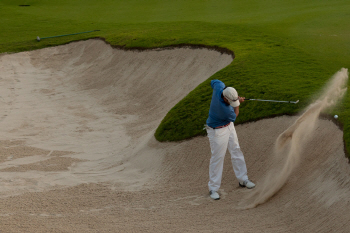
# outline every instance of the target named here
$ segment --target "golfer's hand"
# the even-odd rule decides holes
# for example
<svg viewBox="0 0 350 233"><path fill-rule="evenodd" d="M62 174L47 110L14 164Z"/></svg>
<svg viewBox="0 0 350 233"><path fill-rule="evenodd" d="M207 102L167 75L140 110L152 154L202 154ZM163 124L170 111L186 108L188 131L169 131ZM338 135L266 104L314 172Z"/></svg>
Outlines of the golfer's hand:
<svg viewBox="0 0 350 233"><path fill-rule="evenodd" d="M241 103L245 101L245 97L239 97L239 102Z"/></svg>

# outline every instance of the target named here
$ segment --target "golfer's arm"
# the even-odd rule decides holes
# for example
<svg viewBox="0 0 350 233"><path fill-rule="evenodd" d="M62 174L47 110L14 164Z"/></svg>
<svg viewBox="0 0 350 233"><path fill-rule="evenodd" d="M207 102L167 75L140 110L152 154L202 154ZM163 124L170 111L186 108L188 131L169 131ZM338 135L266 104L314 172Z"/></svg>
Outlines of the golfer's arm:
<svg viewBox="0 0 350 233"><path fill-rule="evenodd" d="M240 106L236 107L235 106L234 111L236 115L237 118L239 114L239 107Z"/></svg>

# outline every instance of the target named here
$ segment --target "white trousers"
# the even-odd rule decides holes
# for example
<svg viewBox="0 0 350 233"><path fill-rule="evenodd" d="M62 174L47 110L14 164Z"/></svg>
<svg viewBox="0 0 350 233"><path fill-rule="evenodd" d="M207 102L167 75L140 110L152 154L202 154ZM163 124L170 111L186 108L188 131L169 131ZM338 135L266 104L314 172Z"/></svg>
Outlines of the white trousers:
<svg viewBox="0 0 350 233"><path fill-rule="evenodd" d="M231 156L231 159L234 172L239 182L242 182L248 179L246 165L245 161L244 156L240 148L235 128L233 123L231 122L229 126L222 128L217 129L213 129L207 126L206 128L210 144L211 152L211 158L209 168L209 182L208 184L209 190L218 191L220 187L221 183L223 169L224 159L227 149L228 149Z"/></svg>

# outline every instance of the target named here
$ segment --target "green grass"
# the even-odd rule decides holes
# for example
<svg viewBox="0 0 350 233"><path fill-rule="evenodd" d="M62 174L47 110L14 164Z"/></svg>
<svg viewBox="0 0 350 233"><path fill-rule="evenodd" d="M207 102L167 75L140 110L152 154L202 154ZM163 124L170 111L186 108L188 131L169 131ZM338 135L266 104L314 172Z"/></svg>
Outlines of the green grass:
<svg viewBox="0 0 350 233"><path fill-rule="evenodd" d="M72 41L98 37L103 38L110 44L126 48L150 48L189 44L218 47L228 49L234 52L235 58L231 64L200 85L174 107L167 115L158 128L155 135L158 140L180 140L203 134L202 128L208 113L211 95L210 80L216 78L236 88L240 95L253 98L292 100L300 99L300 105L253 102L245 102L242 106L237 123L241 123L284 114L295 114L309 104L312 99L332 75L342 67L350 68L350 2L346 0L313 0L305 2L304 0L265 1L249 0L244 1L232 0L110 0L93 1L89 0L58 0L54 1L34 0L1 0L0 5L0 53L25 51L68 43ZM339 114L339 120L344 128L345 147L350 148L350 96L346 95L344 102L331 112ZM100 32L36 41L36 36L43 37L87 31L101 29ZM17 5L31 5L28 7L21 7Z"/></svg>

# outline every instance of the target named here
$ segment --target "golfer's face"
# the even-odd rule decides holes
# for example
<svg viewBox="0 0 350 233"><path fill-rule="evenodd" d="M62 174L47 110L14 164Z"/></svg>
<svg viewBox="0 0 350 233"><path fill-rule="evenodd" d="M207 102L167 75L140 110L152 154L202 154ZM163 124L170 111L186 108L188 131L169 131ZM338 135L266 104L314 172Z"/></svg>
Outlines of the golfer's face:
<svg viewBox="0 0 350 233"><path fill-rule="evenodd" d="M230 104L226 97L223 98L225 103Z"/></svg>

